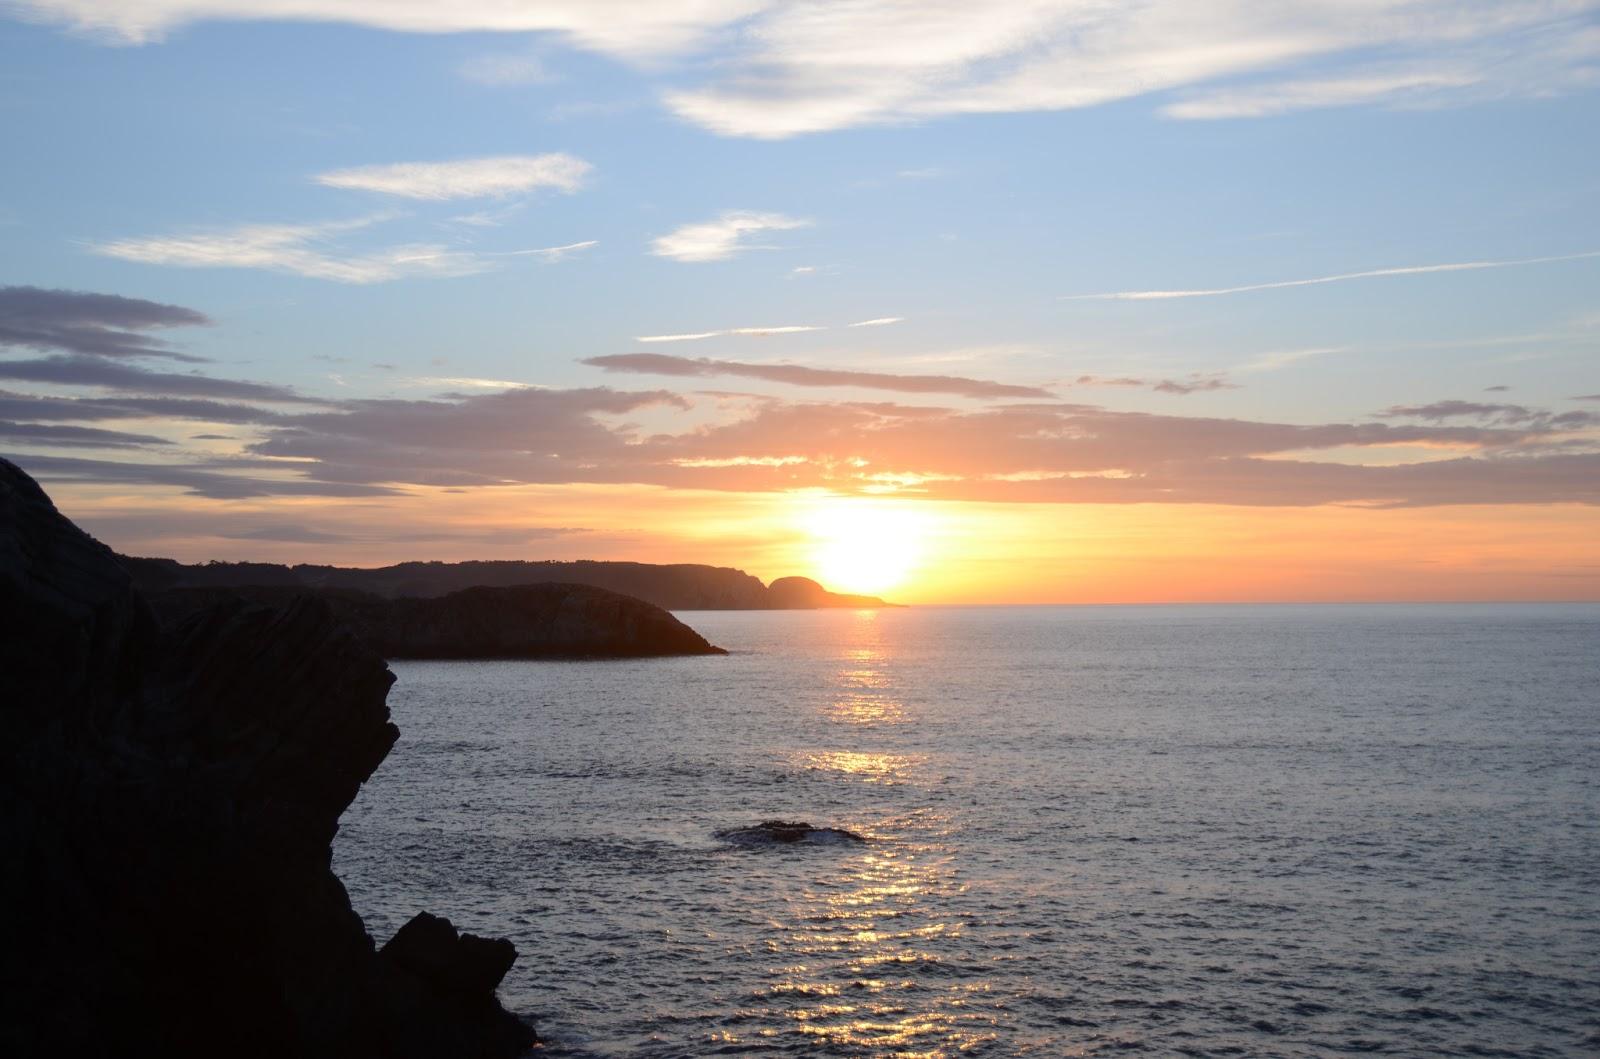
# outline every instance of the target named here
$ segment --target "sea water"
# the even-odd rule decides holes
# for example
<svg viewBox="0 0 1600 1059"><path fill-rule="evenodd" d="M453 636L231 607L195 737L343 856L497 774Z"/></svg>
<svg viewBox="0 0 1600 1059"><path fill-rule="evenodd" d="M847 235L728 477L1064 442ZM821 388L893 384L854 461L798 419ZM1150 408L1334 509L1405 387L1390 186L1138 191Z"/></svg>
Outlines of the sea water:
<svg viewBox="0 0 1600 1059"><path fill-rule="evenodd" d="M400 663L390 702L402 739L346 815L334 852L354 904L380 942L419 909L444 915L466 931L513 939L520 953L500 992L511 1011L536 1017L551 1056L1155 1054L1273 1056L1401 1055L1580 1056L1600 1054L1600 606L1467 605L920 608L874 611L681 613L729 656L616 662ZM773 817L853 830L867 842L753 846L716 837Z"/></svg>

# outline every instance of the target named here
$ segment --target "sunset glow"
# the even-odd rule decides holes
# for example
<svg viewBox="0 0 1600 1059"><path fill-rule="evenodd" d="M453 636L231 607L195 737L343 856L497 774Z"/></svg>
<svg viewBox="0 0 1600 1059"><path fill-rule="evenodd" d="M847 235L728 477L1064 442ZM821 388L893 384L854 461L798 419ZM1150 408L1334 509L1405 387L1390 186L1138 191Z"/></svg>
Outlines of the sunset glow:
<svg viewBox="0 0 1600 1059"><path fill-rule="evenodd" d="M810 558L819 580L836 591L877 594L898 588L917 572L924 556L933 516L918 509L916 501L890 501L867 498L830 498L803 503L802 525L813 541Z"/></svg>

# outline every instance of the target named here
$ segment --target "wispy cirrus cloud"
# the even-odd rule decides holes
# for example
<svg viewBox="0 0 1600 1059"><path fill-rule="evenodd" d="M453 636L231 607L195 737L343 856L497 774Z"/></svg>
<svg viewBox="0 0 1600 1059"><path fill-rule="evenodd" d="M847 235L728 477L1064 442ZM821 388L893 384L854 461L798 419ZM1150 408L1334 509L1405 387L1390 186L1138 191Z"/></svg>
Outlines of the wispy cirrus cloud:
<svg viewBox="0 0 1600 1059"><path fill-rule="evenodd" d="M767 248L754 245L749 240L763 232L791 230L810 227L811 221L778 213L747 211L727 211L710 221L687 224L653 240L651 253L689 264L725 260L748 250Z"/></svg>
<svg viewBox="0 0 1600 1059"><path fill-rule="evenodd" d="M1465 88L1482 82L1484 74L1470 70L1427 70L1367 71L1339 78L1278 81L1204 92L1161 107L1161 113L1172 118L1206 120L1267 117L1306 109L1353 105L1384 101L1396 103L1409 99L1420 101L1434 98L1444 90Z"/></svg>
<svg viewBox="0 0 1600 1059"><path fill-rule="evenodd" d="M830 328L823 325L778 325L721 329L704 331L642 336L636 336L634 340L643 343L667 343L693 341L722 337L763 337L825 331ZM903 322L904 317L882 317L849 323L843 326L848 328L877 327Z"/></svg>
<svg viewBox="0 0 1600 1059"><path fill-rule="evenodd" d="M949 0L910 5L884 0L823 0L803 6L774 4L753 20L720 78L707 85L670 91L666 102L679 115L722 134L774 139L846 127L910 123L951 115L1073 109L1202 86L1214 95L1171 104L1178 117L1277 113L1314 105L1413 103L1421 94L1443 103L1462 96L1543 96L1590 82L1599 46L1586 20L1595 5L1585 0L1382 0L1356 5L1329 0L1257 5L1197 0L1163 0L1121 5L1004 0L978 5ZM1282 77L1294 65L1314 63L1325 72L1316 83Z"/></svg>
<svg viewBox="0 0 1600 1059"><path fill-rule="evenodd" d="M158 41L174 29L195 22L215 20L262 20L346 23L408 33L550 33L560 35L576 46L617 56L642 58L679 52L698 46L710 31L755 13L765 6L764 0L626 0L604 3L533 2L507 3L502 0L458 0L449 4L381 0L156 0L19 0L16 6L40 19L63 23L79 31L103 35L124 44Z"/></svg>
<svg viewBox="0 0 1600 1059"><path fill-rule="evenodd" d="M607 371L682 376L739 376L792 385L818 387L855 387L911 393L949 394L977 398L1053 398L1053 393L1038 387L1015 385L956 376L934 375L914 375L821 368L784 364L755 364L736 361L642 353L592 357L579 362Z"/></svg>
<svg viewBox="0 0 1600 1059"><path fill-rule="evenodd" d="M642 336L636 336L635 341L643 343L669 343L700 340L717 337L728 336L760 337L820 331L827 329L821 326L803 325L785 325L766 327L747 327L688 333Z"/></svg>
<svg viewBox="0 0 1600 1059"><path fill-rule="evenodd" d="M329 187L367 191L419 200L446 200L483 197L502 197L549 187L569 194L580 189L592 168L590 163L563 152L534 155L495 156L440 162L417 162L371 165L330 171L315 176L315 182Z"/></svg>
<svg viewBox="0 0 1600 1059"><path fill-rule="evenodd" d="M512 251L506 252L504 256L536 256L553 263L563 260L568 256L593 247L599 245L598 240L586 240L570 244L541 248Z"/></svg>
<svg viewBox="0 0 1600 1059"><path fill-rule="evenodd" d="M249 224L223 229L94 244L96 254L134 262L192 268L237 268L260 269L352 284L367 284L414 276L460 276L479 272L488 267L479 255L438 244L405 244L369 251L343 250L333 243L333 237L365 228L387 218L371 217L356 220L310 224Z"/></svg>
<svg viewBox="0 0 1600 1059"><path fill-rule="evenodd" d="M1600 250L1579 253L1520 259L1474 261L1367 270L1309 278L1205 289L1137 290L1064 296L1066 300L1122 300L1135 301L1176 299L1227 295L1268 290L1301 287L1365 279L1437 273L1461 272L1525 266L1600 258Z"/></svg>
<svg viewBox="0 0 1600 1059"><path fill-rule="evenodd" d="M695 55L713 78L697 85L674 84L662 97L676 115L720 134L773 139L858 126L914 123L954 115L1062 110L1191 90L1199 93L1165 106L1174 117L1255 116L1330 105L1433 105L1487 98L1547 96L1593 83L1600 50L1592 0L1301 0L1292 3L1243 4L1217 0L1158 0L1120 5L1078 0L991 0L985 4L940 0L909 4L895 0L624 0L602 3L465 1L446 5L383 0L17 0L16 7L36 17L129 42L155 41L176 26L213 19L335 21L409 32L546 32L576 47L630 60ZM1315 80L1293 74L1297 64L1317 67Z"/></svg>

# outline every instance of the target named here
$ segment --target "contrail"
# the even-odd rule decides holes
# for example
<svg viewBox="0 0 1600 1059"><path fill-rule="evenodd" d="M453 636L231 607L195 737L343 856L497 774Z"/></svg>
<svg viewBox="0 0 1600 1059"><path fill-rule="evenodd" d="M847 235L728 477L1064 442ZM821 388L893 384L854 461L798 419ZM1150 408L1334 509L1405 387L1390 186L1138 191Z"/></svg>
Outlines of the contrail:
<svg viewBox="0 0 1600 1059"><path fill-rule="evenodd" d="M1369 278L1430 273L1478 270L1570 261L1600 257L1600 250L1580 253L1512 260L1466 262L1370 270L1312 278L1281 281L1213 289L1128 291L1064 296L1066 300L1155 300L1213 296L1332 283Z"/></svg>

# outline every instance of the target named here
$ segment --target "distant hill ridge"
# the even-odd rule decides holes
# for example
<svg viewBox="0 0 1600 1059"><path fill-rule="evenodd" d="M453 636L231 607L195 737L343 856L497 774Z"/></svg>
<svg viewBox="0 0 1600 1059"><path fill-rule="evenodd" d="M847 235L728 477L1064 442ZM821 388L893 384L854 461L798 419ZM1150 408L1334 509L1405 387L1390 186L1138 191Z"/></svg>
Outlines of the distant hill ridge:
<svg viewBox="0 0 1600 1059"><path fill-rule="evenodd" d="M179 588L268 587L272 586L355 590L390 599L439 597L468 588L557 583L588 585L631 596L669 610L867 608L893 606L878 597L831 592L807 577L778 578L769 586L741 570L697 564L654 564L613 561L538 561L492 560L456 562L407 562L381 568L353 568L306 564L295 565L243 562L180 563L173 559L119 556L140 590L153 593Z"/></svg>

